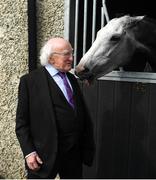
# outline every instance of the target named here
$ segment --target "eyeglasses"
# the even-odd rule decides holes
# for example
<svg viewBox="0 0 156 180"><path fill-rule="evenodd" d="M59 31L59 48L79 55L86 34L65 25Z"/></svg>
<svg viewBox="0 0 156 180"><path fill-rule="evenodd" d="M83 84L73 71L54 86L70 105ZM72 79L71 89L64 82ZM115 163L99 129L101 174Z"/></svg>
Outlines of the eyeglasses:
<svg viewBox="0 0 156 180"><path fill-rule="evenodd" d="M59 52L54 52L51 54L55 54L68 57L74 56L74 52L72 51L68 51L70 52L61 52L63 53Z"/></svg>

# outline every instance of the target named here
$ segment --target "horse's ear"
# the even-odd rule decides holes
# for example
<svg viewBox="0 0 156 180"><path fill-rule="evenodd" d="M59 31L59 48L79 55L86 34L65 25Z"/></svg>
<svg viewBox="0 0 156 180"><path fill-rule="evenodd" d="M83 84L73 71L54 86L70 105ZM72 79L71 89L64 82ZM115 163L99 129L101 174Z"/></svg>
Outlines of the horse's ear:
<svg viewBox="0 0 156 180"><path fill-rule="evenodd" d="M141 20L145 18L145 15L141 16L136 16L138 20Z"/></svg>
<svg viewBox="0 0 156 180"><path fill-rule="evenodd" d="M135 23L133 24L137 24L142 21L145 17L146 16L137 16L133 17L135 18Z"/></svg>
<svg viewBox="0 0 156 180"><path fill-rule="evenodd" d="M141 17L141 20L147 18L147 15L144 15L139 17Z"/></svg>

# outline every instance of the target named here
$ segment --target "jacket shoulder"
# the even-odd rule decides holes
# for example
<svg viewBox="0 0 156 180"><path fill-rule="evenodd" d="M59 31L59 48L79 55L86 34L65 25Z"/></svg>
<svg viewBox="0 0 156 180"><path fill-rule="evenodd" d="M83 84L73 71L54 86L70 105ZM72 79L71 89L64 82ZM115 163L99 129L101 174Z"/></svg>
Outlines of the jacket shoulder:
<svg viewBox="0 0 156 180"><path fill-rule="evenodd" d="M34 77L38 75L39 74L44 71L44 67L39 67L41 68L38 68L30 72L25 74L20 77L20 80L29 80Z"/></svg>

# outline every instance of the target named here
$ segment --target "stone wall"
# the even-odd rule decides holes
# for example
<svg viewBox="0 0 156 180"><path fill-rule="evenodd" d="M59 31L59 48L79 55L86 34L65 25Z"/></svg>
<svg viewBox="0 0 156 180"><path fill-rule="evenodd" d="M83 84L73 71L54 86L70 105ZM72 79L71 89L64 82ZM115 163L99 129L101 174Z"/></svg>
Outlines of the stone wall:
<svg viewBox="0 0 156 180"><path fill-rule="evenodd" d="M45 41L51 37L63 37L64 27L64 1L62 0L46 0L46 4L44 0L37 0L37 28L38 36L37 40L38 48L38 55L42 45L43 45Z"/></svg>
<svg viewBox="0 0 156 180"><path fill-rule="evenodd" d="M25 178L24 162L22 153L17 140L15 133L15 119L17 103L17 94L19 79L22 75L28 72L28 52L27 11L27 0L1 0L0 3L0 68L0 177L11 179L18 179ZM63 20L64 12L64 0L36 0L37 6L37 12L38 46L39 50L45 40L46 40L51 36L63 36L63 28L64 24Z"/></svg>

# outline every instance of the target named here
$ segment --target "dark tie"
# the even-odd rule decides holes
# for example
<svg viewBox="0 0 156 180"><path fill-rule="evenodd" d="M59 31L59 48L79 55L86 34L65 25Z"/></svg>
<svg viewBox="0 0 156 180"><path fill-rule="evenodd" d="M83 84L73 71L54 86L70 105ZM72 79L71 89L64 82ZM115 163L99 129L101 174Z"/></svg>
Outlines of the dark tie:
<svg viewBox="0 0 156 180"><path fill-rule="evenodd" d="M67 93L69 101L68 101L70 105L74 108L74 105L73 94L72 90L66 78L66 74L62 72L58 72L59 75L62 79Z"/></svg>

